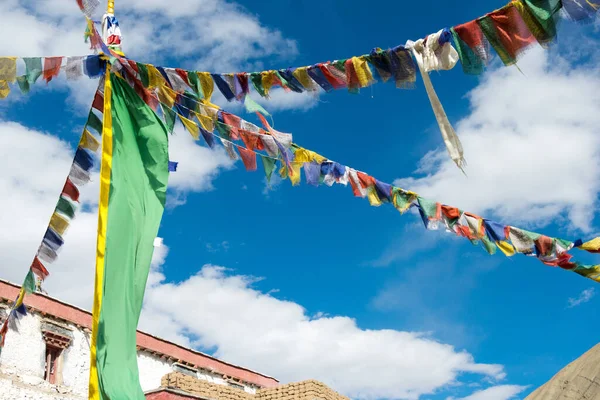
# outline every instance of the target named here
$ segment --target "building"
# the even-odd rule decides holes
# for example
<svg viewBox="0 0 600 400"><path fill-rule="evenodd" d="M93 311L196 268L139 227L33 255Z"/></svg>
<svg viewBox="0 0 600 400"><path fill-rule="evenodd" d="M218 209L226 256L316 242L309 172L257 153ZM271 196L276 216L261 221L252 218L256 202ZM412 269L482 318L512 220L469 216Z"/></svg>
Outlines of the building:
<svg viewBox="0 0 600 400"><path fill-rule="evenodd" d="M33 294L26 297L28 315L20 318L18 332L12 331L7 335L5 346L0 355L0 400L26 399L45 400L72 399L87 399L89 371L91 324L92 318L91 313L43 294ZM202 353L138 331L137 336L140 382L148 400L180 400L184 399L229 400L348 400L320 382L307 381L282 385L273 377L222 361ZM11 302L19 292L19 286L0 280L0 324L7 316Z"/></svg>
<svg viewBox="0 0 600 400"><path fill-rule="evenodd" d="M529 395L525 400L600 400L600 344L598 344L557 373L553 378Z"/></svg>

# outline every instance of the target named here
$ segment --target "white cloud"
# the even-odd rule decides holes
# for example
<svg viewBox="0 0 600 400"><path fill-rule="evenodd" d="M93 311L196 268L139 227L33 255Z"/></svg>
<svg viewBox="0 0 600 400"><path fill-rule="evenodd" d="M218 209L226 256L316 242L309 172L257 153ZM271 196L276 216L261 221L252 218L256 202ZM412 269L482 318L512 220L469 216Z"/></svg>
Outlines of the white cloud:
<svg viewBox="0 0 600 400"><path fill-rule="evenodd" d="M221 267L206 266L189 279L178 283L166 283L160 271L169 249L161 244L155 252L141 327L168 339L214 351L216 356L278 377L285 381L315 377L352 396L369 399L378 397L416 399L423 394L434 392L458 381L462 373L475 373L493 379L504 378L503 366L475 362L471 354L456 349L422 333L391 330L362 330L352 318L343 316L329 317L322 314L308 313L297 303L281 300L252 288L255 278L238 275L227 275ZM5 173L0 178L0 190L11 195L0 198L0 224L11 229L0 230L0 273L2 277L17 282L22 280L40 241L71 163L72 151L68 144L50 135L31 130L13 122L1 122L0 127L0 167ZM89 212L80 212L65 237L66 243L57 262L50 266L51 275L44 285L51 295L89 309L93 290L96 218L97 178L81 195ZM177 171L184 176L171 184L182 190L206 190L210 188L214 167L200 170ZM187 143L188 135L182 132L173 141L183 140L192 155L182 154L187 163L219 162L207 161L214 153L194 153L199 150ZM193 308L180 306L193 304Z"/></svg>
<svg viewBox="0 0 600 400"><path fill-rule="evenodd" d="M579 295L577 298L569 298L568 301L568 308L572 308L588 302L595 296L595 288L588 288L590 289L583 290Z"/></svg>
<svg viewBox="0 0 600 400"><path fill-rule="evenodd" d="M459 399L454 400L507 400L514 399L516 395L524 391L527 387L526 386L508 385L501 385L495 386L474 393L466 397Z"/></svg>
<svg viewBox="0 0 600 400"><path fill-rule="evenodd" d="M177 124L174 134L170 137L169 146L170 159L179 163L178 168L176 173L172 173L169 178L169 188L173 189L179 192L200 191L213 190L212 180L223 170L227 170L233 168L234 162L229 158L221 145L217 143L214 150L209 148L204 144L197 143L185 129Z"/></svg>
<svg viewBox="0 0 600 400"><path fill-rule="evenodd" d="M284 37L280 31L263 26L256 17L237 5L223 0L186 1L174 2L137 0L117 5L117 16L120 20L123 33L123 46L127 56L139 61L162 65L175 57L179 60L177 67L215 72L227 72L259 70L264 68L262 60L270 56L274 63L280 63L298 54L295 41ZM84 43L85 20L74 1L64 0L58 4L50 0L5 0L0 5L0 12L3 16L3 23L0 27L0 34L11 39L0 43L0 54L20 56L90 55L89 44ZM268 106L273 110L296 108L304 110L316 104L313 96L302 94L282 96L276 89ZM67 86L71 89L72 97L81 107L89 107L95 83L86 83L83 79ZM65 84L53 81L53 89L63 89ZM97 11L96 19L100 19L104 4Z"/></svg>
<svg viewBox="0 0 600 400"><path fill-rule="evenodd" d="M353 319L345 316L326 317L321 314L312 317L297 303L281 300L253 288L257 278L229 273L225 268L206 264L195 275L184 281L175 283L163 281L150 286L147 291L141 327L174 338L184 338L184 344L192 344L205 349L214 349L217 357L278 377L284 382L312 378L320 379L349 396L368 399L380 398L417 399L421 395L431 393L459 379L461 373L475 373L494 379L502 379L504 375L502 366L476 363L470 354L441 343L421 333L390 330L362 330ZM155 276L153 282L161 280Z"/></svg>
<svg viewBox="0 0 600 400"><path fill-rule="evenodd" d="M13 122L0 122L0 170L5 171L0 177L0 190L7 195L0 198L0 225L9 228L0 230L0 276L11 281L21 283L40 243L69 171L73 156L73 151L68 144L54 136L32 130ZM95 174L92 182L81 189L81 200L83 205L65 236L65 243L56 262L48 266L51 276L45 283L45 288L51 295L86 308L90 309L93 290L97 218L98 178ZM171 149L179 158L181 169L170 175L170 188L183 193L191 191L203 191L212 189L212 181L221 169L230 165L221 153L195 145L185 132L171 139ZM158 263L166 257L166 253L157 253Z"/></svg>
<svg viewBox="0 0 600 400"><path fill-rule="evenodd" d="M19 124L8 122L0 122L0 169L5 172L0 176L0 191L6 194L0 201L0 223L5 229L0 230L0 274L5 279L21 283L41 241L71 165L73 153L68 144L53 136L28 129ZM89 308L91 295L93 288L95 232L96 216L94 203L98 196L87 196L93 191L91 182L82 194L82 201L91 208L90 212L79 212L65 237L66 243L56 263L50 266L51 278L47 280L46 288L51 294L60 298Z"/></svg>
<svg viewBox="0 0 600 400"><path fill-rule="evenodd" d="M481 84L468 94L472 109L469 115L455 125L462 141L468 163L467 178L452 164L444 150L440 149L429 154L422 159L419 172L423 177L399 179L395 184L413 190L425 197L435 199L468 211L494 216L515 224L519 222L542 226L566 213L573 227L589 231L600 185L600 137L599 132L600 114L596 111L600 105L600 80L596 66L571 66L566 62L539 50L531 50L519 65L524 75L515 68L504 68L492 71L485 75Z"/></svg>

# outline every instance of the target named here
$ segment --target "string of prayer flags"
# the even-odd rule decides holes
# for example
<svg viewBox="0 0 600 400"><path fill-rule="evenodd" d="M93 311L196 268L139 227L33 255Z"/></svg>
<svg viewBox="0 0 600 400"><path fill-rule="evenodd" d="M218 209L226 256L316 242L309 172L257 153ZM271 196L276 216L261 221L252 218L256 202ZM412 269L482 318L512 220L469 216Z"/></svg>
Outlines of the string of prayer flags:
<svg viewBox="0 0 600 400"><path fill-rule="evenodd" d="M518 10L528 28L541 46L546 47L553 41L557 34L556 25L558 16L558 12L562 6L561 0L546 0L542 1L536 0L513 0L513 4Z"/></svg>
<svg viewBox="0 0 600 400"><path fill-rule="evenodd" d="M315 186L323 184L330 186L334 184L350 185L355 196L365 198L375 207L389 202L402 214L412 207L417 210L427 229L434 230L442 228L459 236L467 238L474 245L481 244L489 254L501 253L509 257L519 253L538 258L544 264L572 271L587 278L600 282L600 266L585 265L575 261L569 251L574 248L600 253L600 237L584 244L579 240L573 242L557 238L552 238L536 233L499 223L439 202L424 198L413 192L402 189L378 180L365 173L327 159L320 155L290 142L289 147L285 147L273 137L273 130L261 114L258 115L266 129L255 128L259 132L256 141L249 138L251 131L241 128L254 126L248 122L230 113L219 111L216 115L215 132L206 132L212 135L219 133L221 141L228 151L236 155L236 147L247 171L256 171L256 156L260 155L267 181L271 179L277 160L281 163L280 176L284 179L290 179L292 185L300 184L303 168L305 183ZM265 138L270 138L281 147L275 156L262 154L257 151L267 149L264 145L260 149L258 142L266 143ZM245 147L235 144L229 140L243 140Z"/></svg>
<svg viewBox="0 0 600 400"><path fill-rule="evenodd" d="M168 168L169 168L169 172L177 172L178 162L169 161Z"/></svg>
<svg viewBox="0 0 600 400"><path fill-rule="evenodd" d="M77 182L81 185L89 182L89 172L93 166L93 160L89 151L95 152L99 146L99 142L87 129L87 123L81 137L78 148L75 154L70 172L61 191L58 201L40 245L22 285L21 291L13 304L8 316L0 328L0 352L1 352L9 326L18 331L17 321L20 315L26 315L26 309L24 303L25 294L32 293L36 290L35 276L37 276L40 282L44 280L49 276L49 272L44 263L50 264L56 261L59 251L64 244L64 237L77 210L77 204L79 200L80 192ZM79 176L74 176L73 171L78 171Z"/></svg>
<svg viewBox="0 0 600 400"><path fill-rule="evenodd" d="M212 116L217 119L213 125L215 132L205 132L211 135L220 134L220 140L232 158L236 160L238 152L247 170L256 170L256 154L260 155L268 183L271 179L278 159L283 167L278 172L283 179L289 178L293 185L300 184L302 167L307 184L317 186L324 183L330 186L336 183L346 185L350 184L355 196L366 198L375 207L389 202L402 213L411 208L417 209L427 229L444 229L466 238L475 245L481 244L489 254L495 254L498 250L507 257L519 253L535 257L545 264L573 271L580 275L600 282L600 266L585 265L574 261L568 251L575 247L585 250L600 252L600 238L584 244L580 241L572 242L546 236L498 223L438 202L426 199L413 192L398 188L376 179L364 173L329 160L312 151L300 147L290 142L284 147L281 142L274 138L278 135L285 135L273 130L261 114L257 114L266 128L263 130L232 114L220 110ZM267 155L258 153L259 150L267 151L267 138L276 143L278 151L272 152ZM439 65L449 65L442 60L428 60ZM230 140L241 140L246 147L235 144ZM199 109L208 108L198 100ZM452 32L447 32L448 41L452 38ZM250 134L256 134L257 139L251 139ZM257 144L262 142L262 148Z"/></svg>
<svg viewBox="0 0 600 400"><path fill-rule="evenodd" d="M512 65L516 63L518 55L526 48L535 43L535 39L527 27L523 19L515 6L512 3L477 20L477 21L483 33L502 61L506 65Z"/></svg>
<svg viewBox="0 0 600 400"><path fill-rule="evenodd" d="M88 56L62 57L27 57L23 58L11 57L0 57L0 98L6 98L9 94L11 89L9 85L16 83L23 94L28 94L32 86L41 77L48 83L58 76L63 69L67 80L75 80L80 78L84 75L90 78L99 78L102 74L104 62L98 55L90 55ZM18 76L17 73L20 69L18 65L21 61L24 65L24 74Z"/></svg>

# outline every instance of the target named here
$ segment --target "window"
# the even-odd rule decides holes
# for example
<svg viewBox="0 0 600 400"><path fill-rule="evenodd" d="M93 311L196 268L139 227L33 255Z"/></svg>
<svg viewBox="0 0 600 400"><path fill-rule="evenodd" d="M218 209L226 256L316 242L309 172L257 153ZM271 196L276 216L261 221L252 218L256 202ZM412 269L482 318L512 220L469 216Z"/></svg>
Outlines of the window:
<svg viewBox="0 0 600 400"><path fill-rule="evenodd" d="M231 387L241 390L245 390L244 386L233 381L228 381L228 385Z"/></svg>
<svg viewBox="0 0 600 400"><path fill-rule="evenodd" d="M182 373L183 374L194 377L197 377L197 372L196 370L182 364L178 363L173 363L172 366L173 371Z"/></svg>
<svg viewBox="0 0 600 400"><path fill-rule="evenodd" d="M59 382L58 375L59 377L59 360L62 352L61 348L53 346L46 344L45 371L45 380L52 384L58 384Z"/></svg>

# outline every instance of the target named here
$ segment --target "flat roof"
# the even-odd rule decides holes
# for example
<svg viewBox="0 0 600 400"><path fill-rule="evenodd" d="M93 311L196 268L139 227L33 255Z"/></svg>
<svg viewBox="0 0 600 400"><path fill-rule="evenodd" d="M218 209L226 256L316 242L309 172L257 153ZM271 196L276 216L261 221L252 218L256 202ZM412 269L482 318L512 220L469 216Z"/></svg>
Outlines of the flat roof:
<svg viewBox="0 0 600 400"><path fill-rule="evenodd" d="M273 377L253 371L249 369L228 363L206 354L168 341L138 330L137 335L137 346L145 350L183 361L196 367L234 378L263 387L270 388L278 386L279 382ZM27 295L25 301L26 306L41 313L56 317L91 330L92 324L92 314L88 311L73 305L69 304L47 295L39 293ZM18 295L20 286L4 280L0 279L0 298L12 302Z"/></svg>

